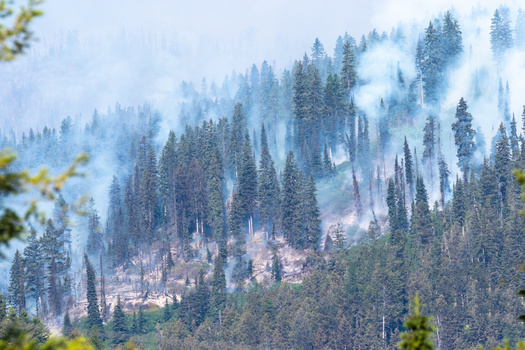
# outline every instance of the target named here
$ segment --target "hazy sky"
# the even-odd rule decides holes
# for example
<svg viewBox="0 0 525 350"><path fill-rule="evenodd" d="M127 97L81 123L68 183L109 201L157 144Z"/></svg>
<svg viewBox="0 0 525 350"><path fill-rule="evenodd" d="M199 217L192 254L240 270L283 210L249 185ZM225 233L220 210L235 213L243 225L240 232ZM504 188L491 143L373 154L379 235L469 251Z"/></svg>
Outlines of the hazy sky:
<svg viewBox="0 0 525 350"><path fill-rule="evenodd" d="M76 53L56 60L32 60L31 56L0 66L0 76L6 77L12 83L0 88L0 114L8 116L4 123L26 129L35 121L41 129L45 123L56 126L65 115L90 115L94 108L104 110L118 101L123 105L138 105L147 100L157 105L164 114L176 115L178 85L183 80L192 80L198 88L202 77L221 83L225 75L234 71L243 72L254 63L260 65L264 59L276 66L277 70L288 67L310 49L315 38L319 37L328 54L332 56L336 38L346 32L358 39L375 27L380 34L384 29L389 35L392 28L402 21L419 32L425 28L432 17L451 8L454 1L420 0L321 1L301 0L267 0L263 1L241 0L212 1L122 0L47 0L42 6L44 16L35 20L33 28L39 42L33 43L32 50L38 53L64 42L69 30L76 32L81 46ZM473 6L483 6L491 13L501 2L484 0L479 1L463 0L454 5L460 14L469 14ZM126 52L110 46L120 42L120 37L133 38L127 43L136 51ZM513 0L506 4L516 7L517 1ZM22 103L30 98L32 104Z"/></svg>

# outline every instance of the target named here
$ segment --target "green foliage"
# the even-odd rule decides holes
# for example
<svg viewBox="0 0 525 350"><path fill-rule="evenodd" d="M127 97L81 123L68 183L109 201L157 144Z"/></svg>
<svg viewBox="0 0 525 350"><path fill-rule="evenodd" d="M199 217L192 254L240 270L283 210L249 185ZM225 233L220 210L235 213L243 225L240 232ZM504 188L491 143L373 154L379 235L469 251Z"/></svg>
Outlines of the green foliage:
<svg viewBox="0 0 525 350"><path fill-rule="evenodd" d="M431 350L436 348L433 342L434 334L437 328L432 324L433 318L421 314L421 308L419 296L417 292L412 301L412 313L409 318L405 321L404 326L407 331L400 335L401 340L398 344L399 349L418 350Z"/></svg>
<svg viewBox="0 0 525 350"><path fill-rule="evenodd" d="M55 199L56 194L61 190L68 178L83 175L77 171L78 166L86 164L88 157L84 154L78 157L72 165L63 173L54 177L49 175L47 170L43 169L35 175L30 175L28 171L14 172L10 171L10 167L13 166L16 156L11 150L2 150L0 153L0 193L5 196L15 195L31 191L37 191L43 199L51 200ZM24 222L31 218L37 219L41 222L45 221L44 215L38 212L37 201L33 200L23 216L19 216L16 212L9 208L0 205L0 246L7 245L10 240L14 238L20 238L25 231L25 227ZM0 12L2 5L5 1L0 2ZM0 26L0 36L2 28Z"/></svg>
<svg viewBox="0 0 525 350"><path fill-rule="evenodd" d="M42 11L37 9L39 5L43 3L43 0L28 0L27 5L22 7L17 14L12 8L13 4L11 1L2 0L0 3L0 18L4 20L14 15L15 17L12 23L7 25L3 24L0 24L0 61L11 61L24 52L29 46L33 33L29 30L29 26L32 21L43 14Z"/></svg>

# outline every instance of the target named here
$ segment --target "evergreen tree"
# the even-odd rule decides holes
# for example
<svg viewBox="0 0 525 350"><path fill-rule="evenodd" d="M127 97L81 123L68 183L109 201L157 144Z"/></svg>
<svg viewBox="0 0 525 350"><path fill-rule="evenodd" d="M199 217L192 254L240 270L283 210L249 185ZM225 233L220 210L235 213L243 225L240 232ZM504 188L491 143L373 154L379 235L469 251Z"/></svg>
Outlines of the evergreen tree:
<svg viewBox="0 0 525 350"><path fill-rule="evenodd" d="M412 157L407 141L406 136L405 137L404 146L404 150L405 176L406 182L409 189L410 195L410 199L412 200L413 198L414 186L414 173Z"/></svg>
<svg viewBox="0 0 525 350"><path fill-rule="evenodd" d="M142 239L149 243L154 238L154 230L158 214L157 191L158 182L157 175L157 165L155 153L152 147L148 146L144 167L142 171L140 184L139 187L139 222L143 235Z"/></svg>
<svg viewBox="0 0 525 350"><path fill-rule="evenodd" d="M100 254L100 296L101 312L101 316L103 321L107 321L107 318L109 314L109 310L106 301L105 283L105 279L104 275L103 268L102 254Z"/></svg>
<svg viewBox="0 0 525 350"><path fill-rule="evenodd" d="M320 226L321 222L319 218L319 208L317 203L315 182L313 176L310 176L310 179L305 181L303 192L303 214L301 215L304 229L303 228L304 242L304 248L312 249L314 250L318 247L318 242L321 232Z"/></svg>
<svg viewBox="0 0 525 350"><path fill-rule="evenodd" d="M143 305L142 304L139 306L139 310L137 318L137 334L142 334L146 333L146 321L144 315L143 309Z"/></svg>
<svg viewBox="0 0 525 350"><path fill-rule="evenodd" d="M168 299L166 298L165 306L163 310L163 316L164 322L168 322L171 318L171 308L168 302Z"/></svg>
<svg viewBox="0 0 525 350"><path fill-rule="evenodd" d="M438 163L439 171L440 183L441 205L443 209L445 207L446 199L446 195L450 190L450 186L449 179L450 171L448 170L448 166L443 156L440 153Z"/></svg>
<svg viewBox="0 0 525 350"><path fill-rule="evenodd" d="M40 243L37 237L36 231L31 227L31 234L28 240L28 244L24 250L23 256L25 264L26 274L26 283L27 295L35 299L36 313L39 317L42 310L42 304L45 293L45 281L44 258Z"/></svg>
<svg viewBox="0 0 525 350"><path fill-rule="evenodd" d="M214 311L218 311L223 309L225 305L226 301L226 279L224 269L224 264L222 256L220 254L215 257L213 276L211 297L212 301L212 307Z"/></svg>
<svg viewBox="0 0 525 350"><path fill-rule="evenodd" d="M442 81L443 57L442 59L441 43L438 31L434 27L431 21L425 32L423 55L423 60L421 64L422 78L424 85L424 97L427 104L433 105L437 105L440 97L439 93L441 89Z"/></svg>
<svg viewBox="0 0 525 350"><path fill-rule="evenodd" d="M347 100L350 99L351 91L354 87L356 83L356 73L354 69L355 65L354 58L354 51L353 47L349 41L346 41L343 47L343 54L341 74L342 85L344 89Z"/></svg>
<svg viewBox="0 0 525 350"><path fill-rule="evenodd" d="M358 183L355 174L355 172L352 165L352 171L353 191L354 203L357 217L360 218L363 214L362 210L362 206L360 196Z"/></svg>
<svg viewBox="0 0 525 350"><path fill-rule="evenodd" d="M243 149L239 165L237 181L238 187L238 198L240 202L242 217L248 222L250 230L250 234L253 230L253 217L255 216L257 207L257 170L250 143L249 135L246 133Z"/></svg>
<svg viewBox="0 0 525 350"><path fill-rule="evenodd" d="M68 336L70 335L73 330L73 326L72 326L68 310L66 308L66 312L64 318L62 330L62 334L67 337Z"/></svg>
<svg viewBox="0 0 525 350"><path fill-rule="evenodd" d="M443 54L445 60L445 64L448 65L456 63L460 54L463 52L462 33L459 26L457 19L456 20L448 10L445 14L441 40L442 44Z"/></svg>
<svg viewBox="0 0 525 350"><path fill-rule="evenodd" d="M117 299L117 303L114 309L112 320L113 322L113 336L112 343L115 345L121 344L126 342L128 337L127 335L128 331L127 327L126 316L124 312L122 307L120 295L118 295Z"/></svg>
<svg viewBox="0 0 525 350"><path fill-rule="evenodd" d="M461 169L465 169L469 170L472 165L472 158L476 148L474 141L475 131L472 127L472 115L467 110L468 107L465 100L461 98L458 105L455 116L457 120L452 126L452 129L455 133L454 138L455 144L458 148L457 152L458 162L458 167Z"/></svg>
<svg viewBox="0 0 525 350"><path fill-rule="evenodd" d="M24 269L24 261L22 256L18 250L16 250L10 270L10 281L8 291L8 296L10 304L16 309L19 314L26 307L26 284L25 286L26 275Z"/></svg>
<svg viewBox="0 0 525 350"><path fill-rule="evenodd" d="M500 62L506 50L510 49L513 45L513 41L510 20L510 16L508 8L504 7L499 7L501 8L495 10L493 18L491 20L490 32L491 36L491 48L493 52L495 60Z"/></svg>
<svg viewBox="0 0 525 350"><path fill-rule="evenodd" d="M436 348L433 342L435 327L432 323L433 318L422 315L420 301L418 294L416 293L412 303L412 314L409 319L405 321L404 326L407 331L400 335L401 340L398 344L399 349L418 350L432 350Z"/></svg>
<svg viewBox="0 0 525 350"><path fill-rule="evenodd" d="M96 278L95 271L90 262L86 254L84 254L84 258L86 266L87 293L87 298L88 306L87 304L88 320L88 324L90 329L96 326L100 329L102 329L102 318L101 320L98 304L98 299L96 291Z"/></svg>
<svg viewBox="0 0 525 350"><path fill-rule="evenodd" d="M277 282L281 282L282 280L282 269L281 264L277 251L275 251L272 258L272 271L271 276L273 281Z"/></svg>
<svg viewBox="0 0 525 350"><path fill-rule="evenodd" d="M90 256L95 256L101 253L102 245L102 234L100 226L100 218L98 214L97 210L93 209L89 216L88 227L88 237L86 245L86 250Z"/></svg>
<svg viewBox="0 0 525 350"><path fill-rule="evenodd" d="M301 220L300 213L300 208L302 188L302 180L296 164L293 152L290 152L287 157L283 174L282 197L282 220L284 239L290 244L295 247L299 241L301 232L299 228Z"/></svg>
<svg viewBox="0 0 525 350"><path fill-rule="evenodd" d="M279 183L273 162L269 152L268 143L265 129L263 124L261 131L261 153L259 169L259 186L258 190L259 210L262 225L267 234L270 222L273 222L278 219L280 204L280 190Z"/></svg>
<svg viewBox="0 0 525 350"><path fill-rule="evenodd" d="M159 181L158 185L161 202L161 213L160 218L164 225L165 229L174 224L173 220L174 216L168 214L175 212L174 203L174 176L177 163L177 138L174 132L170 130L167 142L163 148L159 162Z"/></svg>

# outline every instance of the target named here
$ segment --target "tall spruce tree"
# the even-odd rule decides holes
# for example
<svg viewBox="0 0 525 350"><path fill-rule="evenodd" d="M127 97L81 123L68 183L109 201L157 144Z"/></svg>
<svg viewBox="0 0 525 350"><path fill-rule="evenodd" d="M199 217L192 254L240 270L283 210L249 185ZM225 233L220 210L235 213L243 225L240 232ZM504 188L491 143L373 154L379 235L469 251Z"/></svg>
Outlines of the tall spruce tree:
<svg viewBox="0 0 525 350"><path fill-rule="evenodd" d="M88 325L90 329L97 325L98 329L102 329L102 317L101 319L98 303L98 299L96 289L96 278L95 271L89 260L87 254L84 254L84 258L86 266L86 274L87 296L87 301Z"/></svg>
<svg viewBox="0 0 525 350"><path fill-rule="evenodd" d="M37 235L35 230L31 227L31 234L28 239L28 244L24 249L23 257L25 262L26 282L27 296L34 298L36 311L37 316L41 316L43 299L45 295L45 282L44 257L39 240L37 239Z"/></svg>
<svg viewBox="0 0 525 350"><path fill-rule="evenodd" d="M10 303L17 311L19 313L26 308L26 274L24 268L24 260L21 253L17 249L10 269L10 281L8 289L8 298Z"/></svg>
<svg viewBox="0 0 525 350"><path fill-rule="evenodd" d="M300 238L300 225L301 219L300 214L300 210L302 187L302 177L299 172L294 156L293 152L290 152L287 157L283 174L282 195L282 218L283 232L285 240L295 248Z"/></svg>
<svg viewBox="0 0 525 350"><path fill-rule="evenodd" d="M424 96L426 104L431 105L437 105L440 98L440 91L442 86L443 64L443 60L440 37L432 22L430 22L425 32L423 55L423 60L421 63L422 79L424 83Z"/></svg>
<svg viewBox="0 0 525 350"><path fill-rule="evenodd" d="M468 107L466 101L462 98L461 98L457 107L455 116L457 120L456 122L452 124L452 129L455 133L454 138L457 148L458 166L461 170L465 169L469 170L472 165L472 160L476 147L474 140L476 131L472 127L472 115L467 111Z"/></svg>
<svg viewBox="0 0 525 350"><path fill-rule="evenodd" d="M126 342L128 337L128 331L127 327L126 316L122 307L120 295L118 295L117 299L117 303L114 309L112 320L113 324L113 336L112 343L115 345L121 344Z"/></svg>

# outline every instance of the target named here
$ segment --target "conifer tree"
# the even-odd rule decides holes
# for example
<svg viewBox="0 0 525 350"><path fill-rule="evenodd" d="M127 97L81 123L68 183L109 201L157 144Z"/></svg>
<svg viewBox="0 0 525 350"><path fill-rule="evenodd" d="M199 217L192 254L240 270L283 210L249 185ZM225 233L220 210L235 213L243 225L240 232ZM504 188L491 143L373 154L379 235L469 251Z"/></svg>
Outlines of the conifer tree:
<svg viewBox="0 0 525 350"><path fill-rule="evenodd" d="M64 318L62 330L62 334L67 337L68 336L70 335L73 330L73 326L72 326L68 310L66 309L65 315Z"/></svg>
<svg viewBox="0 0 525 350"><path fill-rule="evenodd" d="M472 127L472 115L467 111L468 107L465 100L461 97L456 112L456 116L457 121L452 125L452 129L455 133L454 138L455 144L458 148L457 152L458 162L458 167L461 169L465 169L469 170L472 164L472 158L476 148L474 141L475 131Z"/></svg>
<svg viewBox="0 0 525 350"><path fill-rule="evenodd" d="M24 249L23 258L24 258L26 273L26 283L27 295L34 298L36 311L37 316L41 316L43 298L45 294L45 287L44 285L45 281L44 258L39 241L35 230L31 227L31 234L28 240L28 244Z"/></svg>
<svg viewBox="0 0 525 350"><path fill-rule="evenodd" d="M212 301L212 308L216 311L221 310L224 308L226 301L226 279L224 271L224 264L222 256L220 254L215 257L213 276L211 297Z"/></svg>
<svg viewBox="0 0 525 350"><path fill-rule="evenodd" d="M174 176L177 163L177 138L174 132L171 129L167 141L163 148L159 162L159 181L158 185L161 203L161 213L160 218L164 224L165 230L169 225L173 224L173 216L168 213L174 213Z"/></svg>
<svg viewBox="0 0 525 350"><path fill-rule="evenodd" d="M436 348L433 342L433 338L435 330L435 326L433 326L431 317L423 316L421 313L421 309L420 300L417 292L412 302L412 314L407 321L405 321L404 326L407 331L400 335L401 340L398 344L399 349L418 350L432 350Z"/></svg>
<svg viewBox="0 0 525 350"><path fill-rule="evenodd" d="M263 124L261 130L261 153L259 169L259 187L258 191L259 211L263 227L267 234L270 222L273 222L278 219L280 203L280 190L279 183L273 162L269 152L266 132Z"/></svg>
<svg viewBox="0 0 525 350"><path fill-rule="evenodd" d="M354 52L353 47L349 41L346 41L343 47L343 57L342 62L341 77L342 83L345 93L347 100L350 99L351 91L354 87L356 83L356 74L354 69L355 65L354 58Z"/></svg>
<svg viewBox="0 0 525 350"><path fill-rule="evenodd" d="M290 152L287 157L283 174L282 197L282 219L284 239L293 246L296 246L300 237L300 231L299 229L301 220L300 215L300 208L302 188L302 180L296 164L293 152Z"/></svg>
<svg viewBox="0 0 525 350"><path fill-rule="evenodd" d="M250 234L253 230L253 217L255 216L257 207L257 171L248 133L246 133L241 157L239 165L237 181L238 187L238 198L240 202L242 216L244 220L248 222Z"/></svg>
<svg viewBox="0 0 525 350"><path fill-rule="evenodd" d="M113 322L113 336L112 343L115 345L125 343L128 337L127 335L128 331L127 327L126 316L124 312L122 307L120 295L118 295L117 299L117 303L114 309L112 320Z"/></svg>
<svg viewBox="0 0 525 350"><path fill-rule="evenodd" d="M8 291L8 296L10 304L16 309L19 314L26 307L26 284L25 286L26 275L24 269L24 261L22 256L18 250L16 250L10 270L10 281Z"/></svg>
<svg viewBox="0 0 525 350"><path fill-rule="evenodd" d="M102 318L101 320L98 304L98 299L96 291L96 278L95 271L90 262L87 255L84 253L84 258L86 265L87 294L87 298L88 306L87 304L88 320L88 324L90 329L95 326L102 330Z"/></svg>
<svg viewBox="0 0 525 350"><path fill-rule="evenodd" d="M282 269L281 264L277 251L274 251L274 253L272 259L272 271L271 276L273 281L277 282L281 282L282 280Z"/></svg>
<svg viewBox="0 0 525 350"><path fill-rule="evenodd" d="M303 213L301 216L303 220L304 234L304 248L312 249L314 250L318 247L318 242L321 232L320 226L321 222L319 218L319 210L316 197L316 188L313 176L310 176L310 180L305 180L303 194Z"/></svg>
<svg viewBox="0 0 525 350"><path fill-rule="evenodd" d="M168 302L168 299L166 298L165 306L163 310L163 316L164 322L168 322L171 318L171 308Z"/></svg>
<svg viewBox="0 0 525 350"><path fill-rule="evenodd" d="M410 200L414 199L413 198L414 188L414 173L412 157L407 141L406 137L405 135L404 148L404 153L405 173L405 177L407 185L409 189L410 196Z"/></svg>
<svg viewBox="0 0 525 350"><path fill-rule="evenodd" d="M499 7L501 8L495 10L493 18L491 20L490 32L491 36L491 48L493 52L495 58L498 63L500 62L506 50L510 49L513 45L512 31L510 25L510 17L508 8L504 7Z"/></svg>
<svg viewBox="0 0 525 350"><path fill-rule="evenodd" d="M441 39L444 59L446 65L453 64L457 62L459 55L463 52L462 33L460 29L458 21L453 16L450 11L446 11L444 18L444 22Z"/></svg>
<svg viewBox="0 0 525 350"><path fill-rule="evenodd" d="M144 315L143 309L143 305L142 304L139 306L139 310L137 318L137 334L144 334L146 331L146 321Z"/></svg>
<svg viewBox="0 0 525 350"><path fill-rule="evenodd" d="M217 240L221 241L224 237L224 216L223 195L222 190L224 173L222 156L219 147L217 132L215 125L210 122L209 134L205 145L204 158L208 206L208 225L212 227L214 236Z"/></svg>
<svg viewBox="0 0 525 350"><path fill-rule="evenodd" d="M354 203L357 217L360 218L362 215L362 208L360 196L358 183L355 174L355 172L352 165L352 171L353 191Z"/></svg>
<svg viewBox="0 0 525 350"><path fill-rule="evenodd" d="M447 164L442 154L440 154L438 158L439 158L438 162L440 182L441 205L443 209L444 208L446 200L446 194L450 191L450 187L449 178L450 172L448 168Z"/></svg>
<svg viewBox="0 0 525 350"><path fill-rule="evenodd" d="M102 254L100 254L100 295L101 301L100 299L101 307L101 316L103 321L107 321L107 319L109 312L108 307L106 303L105 281L105 279L103 269L103 265Z"/></svg>
<svg viewBox="0 0 525 350"><path fill-rule="evenodd" d="M88 227L88 237L86 245L86 250L90 256L95 256L101 254L102 242L102 235L100 222L100 218L96 209L93 209L89 216Z"/></svg>
<svg viewBox="0 0 525 350"><path fill-rule="evenodd" d="M431 21L425 32L422 67L422 79L424 83L424 97L427 104L433 105L439 103L439 92L441 88L442 80L443 58L442 59L441 44L439 34Z"/></svg>
<svg viewBox="0 0 525 350"><path fill-rule="evenodd" d="M155 238L153 232L158 214L157 191L158 182L157 175L157 165L155 153L152 147L148 146L144 167L142 171L140 184L139 187L139 224L144 236L141 238L147 242L151 242L151 239Z"/></svg>

